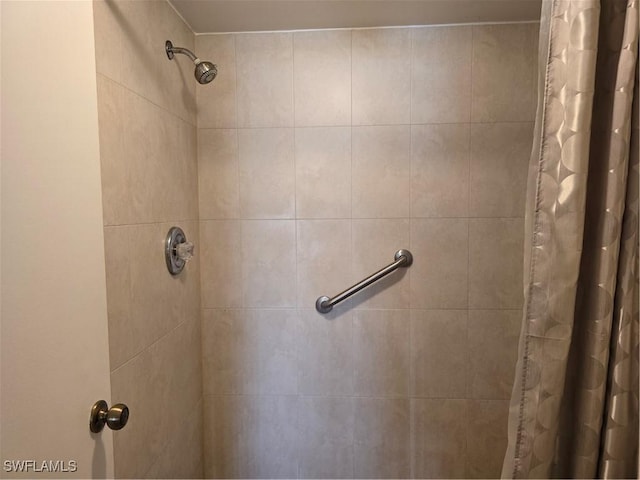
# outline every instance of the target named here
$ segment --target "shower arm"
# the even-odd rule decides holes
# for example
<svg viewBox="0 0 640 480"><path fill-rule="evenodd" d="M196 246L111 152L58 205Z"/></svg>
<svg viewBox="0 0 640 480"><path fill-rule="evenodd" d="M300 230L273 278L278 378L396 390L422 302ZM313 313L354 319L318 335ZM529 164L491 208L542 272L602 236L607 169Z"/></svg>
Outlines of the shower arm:
<svg viewBox="0 0 640 480"><path fill-rule="evenodd" d="M187 56L195 63L199 63L199 59L189 50L185 48L173 46L170 41L166 41L165 48L166 52L169 59L173 59L174 54L183 54Z"/></svg>
<svg viewBox="0 0 640 480"><path fill-rule="evenodd" d="M194 76L198 82L203 85L211 82L217 75L218 71L216 65L208 61L203 61L188 49L180 47L174 47L171 41L167 40L165 43L165 51L169 60L173 60L176 53L183 54L189 57L195 65Z"/></svg>

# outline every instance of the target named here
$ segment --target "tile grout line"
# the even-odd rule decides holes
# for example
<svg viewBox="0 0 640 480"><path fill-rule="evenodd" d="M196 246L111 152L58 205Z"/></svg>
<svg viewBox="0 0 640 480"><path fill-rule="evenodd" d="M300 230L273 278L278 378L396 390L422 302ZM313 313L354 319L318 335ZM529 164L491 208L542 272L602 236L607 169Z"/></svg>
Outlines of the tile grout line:
<svg viewBox="0 0 640 480"><path fill-rule="evenodd" d="M300 314L298 309L300 293L300 288L298 262L299 246L298 239L299 225L297 203L298 205L297 184L297 143L295 87L295 48L294 33L290 33L292 66L291 67L291 95L293 132L292 158L293 156L293 201L294 225L294 267L295 297L294 302L295 306L295 320L294 336L296 345L299 345L300 339L298 326L300 321ZM299 366L298 347L294 348L294 360L296 373L295 377L296 407L296 427L295 436L297 445L301 445L301 437L302 433L300 427L301 408L299 390ZM296 474L296 478L300 479L300 449L296 449L296 457L295 462Z"/></svg>
<svg viewBox="0 0 640 480"><path fill-rule="evenodd" d="M409 376L407 385L409 400L409 461L408 470L411 478L415 478L415 468L416 446L415 437L416 433L415 424L415 402L411 401L411 394L413 393L414 379L414 374L412 350L413 334L411 282L412 278L411 272L408 272L408 319L409 323L408 330L408 337L407 354L409 365L408 372ZM412 186L414 177L413 146L413 136L414 130L412 124L409 128L409 223L409 239L407 248L411 249L411 237L412 221L414 213L414 207L413 198L414 194ZM410 125L413 121L413 82L415 46L414 43L415 37L413 29L409 34L410 41L409 62L409 119Z"/></svg>
<svg viewBox="0 0 640 480"><path fill-rule="evenodd" d="M238 202L237 211L238 219L241 220L241 207L242 201L240 175L240 151L239 132L240 128L239 123L238 92L238 66L237 43L237 36L232 34L234 61L234 102L235 136L235 156L236 176L237 198Z"/></svg>
<svg viewBox="0 0 640 480"><path fill-rule="evenodd" d="M281 393L235 393L224 392L220 393L212 393L204 394L203 397L266 397L315 398L338 399L374 399L387 400L391 399L396 400L430 400L434 401L447 400L473 401L482 402L509 402L509 398L483 397L480 396L471 398L464 396L434 396L418 395L414 396L382 394L378 395L368 394L363 394L359 395L353 394L340 394L290 393L285 392Z"/></svg>
<svg viewBox="0 0 640 480"><path fill-rule="evenodd" d="M443 216L439 217L431 216L421 216L419 217L356 217L352 220L375 221L385 221L389 220L394 221L427 220L523 220L524 216ZM186 219L179 219L134 223L110 224L104 225L104 228L121 227L143 225L168 224L174 222L195 222L202 221L211 222L234 221L287 221L296 220L295 218L289 217L241 218L233 217L220 217L218 218ZM314 221L343 220L348 220L352 217L301 217L297 220Z"/></svg>
<svg viewBox="0 0 640 480"><path fill-rule="evenodd" d="M472 127L471 121L473 118L473 101L474 65L475 37L474 32L475 28L471 26L470 65L469 100L469 120L467 144L468 175L467 198L467 213L471 218L471 204L472 178L471 174L472 162L472 137L471 133ZM467 219L467 300L465 346L465 364L469 365L470 358L469 345L469 331L470 289L470 232L471 220ZM465 424L465 447L464 451L465 455L464 464L465 476L468 472L469 427L467 418ZM465 370L465 395L466 399L465 403L466 413L468 418L468 401L470 390L469 368Z"/></svg>
<svg viewBox="0 0 640 480"><path fill-rule="evenodd" d="M350 146L350 218L349 239L351 255L350 254L349 276L353 278L353 259L354 255L353 248L353 205L354 201L353 188L353 166L354 162L353 141L353 112L354 108L353 89L353 59L354 55L353 46L353 29L351 29L349 38L350 42ZM350 323L349 327L350 341L350 352L351 356L350 379L351 387L350 389L352 401L350 402L353 410L353 423L351 426L352 451L351 464L351 474L354 479L356 475L356 420L355 401L352 396L355 391L355 360L354 356L355 326L354 313L349 314Z"/></svg>
<svg viewBox="0 0 640 480"><path fill-rule="evenodd" d="M192 123L188 120L184 118L179 114L172 111L167 107L160 105L151 99L138 92L125 84L112 78L104 73L100 72L96 72L96 74L111 82L125 90L130 93L154 106L174 118L180 121L185 123L194 128L197 128L197 117L195 123Z"/></svg>
<svg viewBox="0 0 640 480"><path fill-rule="evenodd" d="M454 312L481 311L490 312L519 312L522 308L509 307L511 308L487 308L475 307L471 309L463 308L411 308L407 307L385 308L354 308L350 310L353 312L385 312L406 311L410 310L418 312ZM301 308L294 306L270 306L248 307L244 308L240 306L236 307L230 306L215 306L213 307L202 307L203 310L232 310L236 311L243 310L247 311L264 310L286 311L297 310L303 312L314 312L315 308Z"/></svg>
<svg viewBox="0 0 640 480"><path fill-rule="evenodd" d="M244 233L244 221L242 213L242 191L240 156L240 132L238 98L238 63L237 34L232 34L235 65L234 79L235 97L235 119L236 129L235 133L236 149L236 162L237 180L238 202L238 226L240 241L240 305L242 310L244 310L246 301L244 284L245 284L243 264L244 264L243 231Z"/></svg>
<svg viewBox="0 0 640 480"><path fill-rule="evenodd" d="M204 130L221 130L228 129L257 130L290 129L296 128L301 129L336 128L355 126L356 127L382 127L413 126L419 126L458 125L463 124L478 125L511 124L534 124L534 120L511 120L489 121L470 121L460 122L421 122L409 123L405 122L389 123L364 123L355 125L351 123L341 123L328 125L324 124L296 125L290 124L275 126L264 125L244 126L238 126L232 127L228 126L212 127L198 127Z"/></svg>
<svg viewBox="0 0 640 480"><path fill-rule="evenodd" d="M177 330L191 321L187 318L172 327L158 338L154 340L150 344L143 347L133 355L129 358L116 367L112 369L110 368L110 375L112 375L118 371L134 361L143 354L164 340Z"/></svg>

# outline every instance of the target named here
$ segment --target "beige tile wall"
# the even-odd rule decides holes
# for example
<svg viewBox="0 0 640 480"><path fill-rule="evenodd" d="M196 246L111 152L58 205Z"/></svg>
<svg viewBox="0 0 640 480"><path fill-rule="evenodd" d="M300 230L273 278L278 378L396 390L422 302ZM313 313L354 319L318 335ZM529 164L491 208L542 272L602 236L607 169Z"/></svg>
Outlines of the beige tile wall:
<svg viewBox="0 0 640 480"><path fill-rule="evenodd" d="M115 476L122 478L195 478L203 475L202 446L202 408L200 298L199 261L190 262L181 276L173 277L166 270L163 247L164 236L172 225L181 226L190 240L197 242L199 238L196 109L196 97L192 66L186 57L170 62L164 53L164 41L170 39L178 46L194 49L194 35L165 1L94 1L94 11L99 113L112 396L108 403L124 402L130 407L130 421L124 429L114 433ZM214 212L237 208L230 194L218 197L222 203L211 208Z"/></svg>
<svg viewBox="0 0 640 480"><path fill-rule="evenodd" d="M506 441L506 416L520 323L524 192L534 119L534 76L537 24L497 25L349 30L196 36L196 49L219 62L220 75L209 87L197 90L198 152L203 331L205 473L209 477L297 477L304 478L395 477L498 477ZM407 271L399 271L323 316L314 311L316 297L335 294L390 261L398 248L411 248L415 264Z"/></svg>

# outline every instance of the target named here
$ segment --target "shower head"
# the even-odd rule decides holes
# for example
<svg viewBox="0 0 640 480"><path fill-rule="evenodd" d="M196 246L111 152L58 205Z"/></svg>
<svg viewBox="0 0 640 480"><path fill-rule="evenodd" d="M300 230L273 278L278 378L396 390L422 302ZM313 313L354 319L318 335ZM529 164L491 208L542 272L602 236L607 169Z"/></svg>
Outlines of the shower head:
<svg viewBox="0 0 640 480"><path fill-rule="evenodd" d="M196 63L196 66L194 74L197 80L201 84L207 84L214 80L218 73L216 65L208 61L201 61L200 63Z"/></svg>
<svg viewBox="0 0 640 480"><path fill-rule="evenodd" d="M183 54L188 56L194 63L196 67L195 68L194 75L197 81L201 84L208 84L218 75L217 66L209 61L203 61L198 58L188 49L180 47L174 47L171 41L167 40L165 43L165 50L168 58L172 60L175 54Z"/></svg>

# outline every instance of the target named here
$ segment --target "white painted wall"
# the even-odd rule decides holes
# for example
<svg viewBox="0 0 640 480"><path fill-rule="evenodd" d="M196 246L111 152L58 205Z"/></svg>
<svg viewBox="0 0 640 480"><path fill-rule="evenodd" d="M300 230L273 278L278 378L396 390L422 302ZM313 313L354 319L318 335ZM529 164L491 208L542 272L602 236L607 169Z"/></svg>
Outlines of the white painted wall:
<svg viewBox="0 0 640 480"><path fill-rule="evenodd" d="M1 290L0 451L2 476L16 476L5 471L5 460L50 460L77 461L77 472L58 475L65 477L97 477L113 475L112 433L107 429L97 436L88 432L89 408L99 398L111 403L110 390L97 108L96 79L92 2L1 1L1 247ZM23 477L53 477L31 471Z"/></svg>

